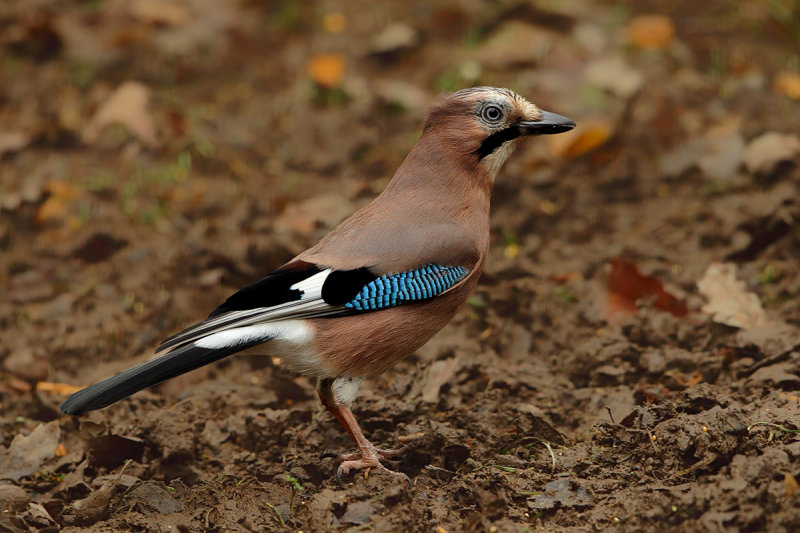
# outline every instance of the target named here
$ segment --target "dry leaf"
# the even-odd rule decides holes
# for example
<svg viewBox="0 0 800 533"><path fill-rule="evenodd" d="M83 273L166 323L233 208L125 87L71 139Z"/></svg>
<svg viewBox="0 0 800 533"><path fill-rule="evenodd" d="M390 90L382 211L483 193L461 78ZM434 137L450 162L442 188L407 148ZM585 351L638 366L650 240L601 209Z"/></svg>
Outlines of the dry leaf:
<svg viewBox="0 0 800 533"><path fill-rule="evenodd" d="M333 228L348 216L351 212L352 206L350 202L345 200L340 194L330 193L316 196L302 202L290 204L279 217L275 220L274 225L276 231L292 231L303 234L308 234L318 227Z"/></svg>
<svg viewBox="0 0 800 533"><path fill-rule="evenodd" d="M37 211L34 220L38 225L42 225L50 221L57 221L65 218L69 211L69 207L74 200L79 197L81 191L76 187L68 183L61 181L52 181L45 187L45 191L49 193L48 197L42 204Z"/></svg>
<svg viewBox="0 0 800 533"><path fill-rule="evenodd" d="M189 18L189 14L187 10L184 6L165 0L133 0L128 3L128 9L130 14L134 17L146 23L175 27L185 24Z"/></svg>
<svg viewBox="0 0 800 533"><path fill-rule="evenodd" d="M750 172L770 173L780 162L793 160L800 151L800 137L793 135L774 132L767 132L751 141L744 150L743 159L745 165Z"/></svg>
<svg viewBox="0 0 800 533"><path fill-rule="evenodd" d="M659 163L660 170L666 176L678 176L682 174L695 166L704 154L706 149L706 141L702 138L694 138L663 156Z"/></svg>
<svg viewBox="0 0 800 533"><path fill-rule="evenodd" d="M307 69L308 73L314 82L327 89L332 89L337 88L340 84L344 73L345 65L345 59L343 55L339 54L319 54L311 57L308 64Z"/></svg>
<svg viewBox="0 0 800 533"><path fill-rule="evenodd" d="M344 14L336 12L324 14L322 25L325 30L330 33L340 33L346 28L346 18Z"/></svg>
<svg viewBox="0 0 800 533"><path fill-rule="evenodd" d="M549 29L517 21L512 20L505 23L492 34L480 48L477 54L477 58L484 66L499 69L506 68L511 66L534 63L546 55L558 35Z"/></svg>
<svg viewBox="0 0 800 533"><path fill-rule="evenodd" d="M66 449L62 443L60 443L57 447L55 451L55 455L58 457L64 457L67 453Z"/></svg>
<svg viewBox="0 0 800 533"><path fill-rule="evenodd" d="M642 274L634 264L626 260L618 258L610 259L611 270L608 276L608 288L604 311L604 315L609 322L616 322L628 315L634 314L642 303L649 303L654 308L666 311L679 318L685 317L688 313L688 308L686 304L665 290L661 281L654 277Z"/></svg>
<svg viewBox="0 0 800 533"><path fill-rule="evenodd" d="M548 147L552 153L566 159L574 158L590 151L602 145L611 137L613 130L611 123L601 118L579 120L578 126L572 130L558 135L547 136L546 140Z"/></svg>
<svg viewBox="0 0 800 533"><path fill-rule="evenodd" d="M0 131L0 157L5 153L11 153L20 151L26 147L27 147L31 140L31 136L26 133L18 131Z"/></svg>
<svg viewBox="0 0 800 533"><path fill-rule="evenodd" d="M628 41L631 43L643 48L658 49L664 49L669 45L675 34L675 29L674 24L670 18L664 15L656 14L650 15L643 15L632 18L628 25Z"/></svg>
<svg viewBox="0 0 800 533"><path fill-rule="evenodd" d="M784 476L785 492L787 498L791 498L800 488L797 481L792 474L786 472Z"/></svg>
<svg viewBox="0 0 800 533"><path fill-rule="evenodd" d="M441 387L451 379L456 369L457 357L434 361L429 368L426 382L422 390L422 400L427 403L433 403L438 402L440 394Z"/></svg>
<svg viewBox="0 0 800 533"><path fill-rule="evenodd" d="M44 424L40 424L28 435L17 434L11 442L7 449L0 446L0 478L6 479L17 480L39 470L44 463L55 456L55 451L60 441L61 433L58 420Z"/></svg>
<svg viewBox="0 0 800 533"><path fill-rule="evenodd" d="M748 291L743 281L736 279L736 265L732 263L712 263L697 284L699 290L709 301L701 310L711 315L714 322L742 329L749 329L756 326L765 325L768 321L758 296Z"/></svg>
<svg viewBox="0 0 800 533"><path fill-rule="evenodd" d="M36 391L45 392L61 396L67 396L86 388L83 386L77 386L65 383L51 382L41 381L36 384Z"/></svg>
<svg viewBox="0 0 800 533"><path fill-rule="evenodd" d="M796 100L800 100L800 74L787 71L780 71L773 80L773 90L775 93L784 95Z"/></svg>
<svg viewBox="0 0 800 533"><path fill-rule="evenodd" d="M397 23L389 25L382 31L373 37L370 44L369 53L378 54L391 52L412 47L417 43L418 39L416 30L407 24Z"/></svg>
<svg viewBox="0 0 800 533"><path fill-rule="evenodd" d="M150 114L149 107L151 92L149 88L139 82L127 81L120 85L117 89L100 107L84 130L82 138L85 143L96 143L103 129L112 124L120 124L125 127L145 145L149 147L158 147L154 122Z"/></svg>
<svg viewBox="0 0 800 533"><path fill-rule="evenodd" d="M405 109L425 111L432 97L425 91L416 85L406 81L400 80L387 80L377 80L374 84L374 91L377 97L390 104L398 104Z"/></svg>
<svg viewBox="0 0 800 533"><path fill-rule="evenodd" d="M741 121L739 117L730 117L719 124L709 129L705 136L705 153L698 159L698 166L705 175L716 180L725 180L733 177L741 162L744 148L744 141L739 131Z"/></svg>
<svg viewBox="0 0 800 533"><path fill-rule="evenodd" d="M589 64L586 70L586 79L588 83L601 89L606 90L621 98L626 99L634 95L644 84L644 76L638 71L627 65L621 56L617 55L596 60Z"/></svg>

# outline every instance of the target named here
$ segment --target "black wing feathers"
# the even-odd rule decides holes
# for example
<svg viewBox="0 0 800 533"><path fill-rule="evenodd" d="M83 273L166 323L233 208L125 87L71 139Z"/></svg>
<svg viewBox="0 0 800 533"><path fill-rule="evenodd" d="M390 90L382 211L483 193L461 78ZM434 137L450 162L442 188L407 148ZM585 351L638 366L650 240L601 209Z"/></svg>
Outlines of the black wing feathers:
<svg viewBox="0 0 800 533"><path fill-rule="evenodd" d="M298 261L289 264L275 271L258 281L240 290L232 295L209 315L209 319L231 311L268 307L292 301L300 300L302 296L302 291L289 289L291 286L322 271L313 264Z"/></svg>
<svg viewBox="0 0 800 533"><path fill-rule="evenodd" d="M371 273L367 267L363 267L358 269L343 271L332 271L325 280L321 292L322 299L328 304L333 306L344 305L350 301L369 283L377 279L377 276Z"/></svg>

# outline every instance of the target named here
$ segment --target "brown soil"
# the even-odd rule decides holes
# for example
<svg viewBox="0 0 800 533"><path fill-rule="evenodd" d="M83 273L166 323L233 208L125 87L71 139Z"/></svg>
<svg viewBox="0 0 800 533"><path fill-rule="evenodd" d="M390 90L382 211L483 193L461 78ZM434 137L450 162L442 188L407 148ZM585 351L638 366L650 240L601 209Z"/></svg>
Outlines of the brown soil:
<svg viewBox="0 0 800 533"><path fill-rule="evenodd" d="M131 3L99 2L17 0L0 6L0 103L0 387L0 505L0 530L175 531L796 531L800 529L800 276L800 170L789 161L762 172L740 166L723 178L692 164L672 174L663 163L680 147L733 117L745 142L767 131L797 132L799 102L771 82L778 72L797 65L800 7L796 2L669 2L676 35L668 46L649 51L626 42L632 17L664 7L658 2L473 3L405 2L377 8L370 3L242 2ZM350 451L353 443L317 401L312 384L254 355L231 358L79 419L59 415L66 390L41 384L87 384L146 359L160 339L199 319L235 289L282 264L380 191L415 139L427 105L440 89L474 84L509 86L543 106L587 124L597 119L613 133L599 148L558 156L558 149L537 138L520 149L498 179L493 199L493 246L484 277L469 305L432 342L380 378L365 384L353 410L373 443L390 448L410 438L411 450L395 464L413 480L409 487L380 472L335 482L336 461L321 453ZM737 262L740 278L767 308L768 324L741 330L714 322L699 310L705 301L695 285L713 260ZM678 318L643 299L636 314L613 320L607 313L609 258L624 257L690 307L689 316ZM153 91L149 107L158 145L113 125L93 140L80 138L97 108L125 80L136 80ZM605 54L619 54L645 81L635 94L625 96L586 85L584 67ZM518 47L489 44L512 20L540 29L549 47L530 62L504 61ZM343 54L347 68L334 90L315 86L306 71L308 58L332 51ZM382 49L372 39L394 21L417 32L410 43ZM2 131L27 134L26 141L11 151Z"/></svg>

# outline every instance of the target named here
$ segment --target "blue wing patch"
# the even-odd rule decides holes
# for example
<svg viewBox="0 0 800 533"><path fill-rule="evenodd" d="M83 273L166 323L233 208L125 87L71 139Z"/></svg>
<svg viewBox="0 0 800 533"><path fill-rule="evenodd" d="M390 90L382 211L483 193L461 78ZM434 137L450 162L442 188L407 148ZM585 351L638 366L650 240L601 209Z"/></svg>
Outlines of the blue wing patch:
<svg viewBox="0 0 800 533"><path fill-rule="evenodd" d="M361 291L349 302L344 305L348 308L363 311L373 311L434 297L452 287L466 276L469 272L468 268L461 266L445 266L432 264L411 271L379 277L365 285Z"/></svg>

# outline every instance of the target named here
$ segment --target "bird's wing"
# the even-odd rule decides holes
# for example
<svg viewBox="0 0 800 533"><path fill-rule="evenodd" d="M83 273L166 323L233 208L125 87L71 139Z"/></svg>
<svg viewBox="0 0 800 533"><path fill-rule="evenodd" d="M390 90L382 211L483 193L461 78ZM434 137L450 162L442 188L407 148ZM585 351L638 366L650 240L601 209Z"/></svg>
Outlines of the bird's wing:
<svg viewBox="0 0 800 533"><path fill-rule="evenodd" d="M289 319L338 316L371 312L395 306L436 297L458 285L469 275L470 267L430 264L399 273L379 275L371 273L369 268L342 270L323 268L301 261L295 261L231 296L205 320L164 341L157 350L162 355L72 394L60 407L66 414L79 414L104 407L143 389L277 337L297 335Z"/></svg>
<svg viewBox="0 0 800 533"><path fill-rule="evenodd" d="M471 269L464 266L429 263L407 271L380 275L373 273L368 266L345 271L322 267L303 261L293 261L284 267L232 295L205 320L182 331L164 341L155 351L172 350L201 339L209 339L213 335L229 338L232 345L253 343L252 330L239 330L243 335L241 339L232 333L226 336L219 334L238 328L282 320L302 318L331 317L369 312L435 297L451 289L465 279Z"/></svg>

